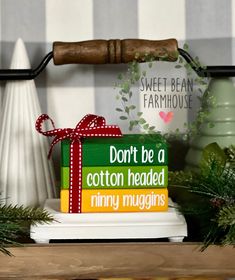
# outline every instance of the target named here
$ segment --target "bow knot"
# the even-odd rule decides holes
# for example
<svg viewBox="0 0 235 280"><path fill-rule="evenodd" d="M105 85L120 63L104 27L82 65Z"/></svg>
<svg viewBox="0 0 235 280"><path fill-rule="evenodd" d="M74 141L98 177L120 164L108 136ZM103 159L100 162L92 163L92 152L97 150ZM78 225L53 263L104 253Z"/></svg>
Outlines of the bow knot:
<svg viewBox="0 0 235 280"><path fill-rule="evenodd" d="M106 125L105 120L102 116L100 116L89 114L84 116L82 120L78 123L74 129L70 128L60 128L56 129L53 121L47 114L43 114L37 119L35 127L37 131L45 136L51 136L49 137L55 136L51 144L49 152L47 157L50 157L53 148L56 143L65 139L69 139L73 142L76 141L81 142L83 138L90 137L118 137L122 136L119 126L110 126ZM42 128L43 123L48 120L51 122L53 129L51 130L44 131Z"/></svg>

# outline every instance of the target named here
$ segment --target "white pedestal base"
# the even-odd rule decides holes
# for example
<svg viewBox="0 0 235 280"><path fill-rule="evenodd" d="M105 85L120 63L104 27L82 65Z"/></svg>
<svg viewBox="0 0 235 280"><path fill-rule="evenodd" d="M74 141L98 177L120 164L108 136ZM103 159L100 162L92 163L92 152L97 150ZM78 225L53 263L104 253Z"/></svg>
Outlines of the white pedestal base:
<svg viewBox="0 0 235 280"><path fill-rule="evenodd" d="M172 242L182 242L187 235L187 226L184 217L178 213L171 200L169 198L169 210L166 212L154 212L122 213L92 213L72 214L62 213L59 211L60 205L60 199L47 199L44 208L53 216L56 221L50 224L38 224L30 227L30 237L35 240L36 243L49 243L50 240L83 239L136 239L163 238L167 238Z"/></svg>

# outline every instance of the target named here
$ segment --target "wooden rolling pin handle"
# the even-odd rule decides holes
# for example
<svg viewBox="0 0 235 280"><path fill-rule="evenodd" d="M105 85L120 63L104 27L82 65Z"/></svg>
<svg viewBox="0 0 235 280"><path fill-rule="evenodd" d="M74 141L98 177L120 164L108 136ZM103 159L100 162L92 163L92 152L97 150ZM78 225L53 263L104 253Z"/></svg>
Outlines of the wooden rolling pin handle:
<svg viewBox="0 0 235 280"><path fill-rule="evenodd" d="M55 65L72 64L104 64L111 63L109 64L127 63L136 60L141 63L146 60L146 55L152 56L156 60L176 61L178 57L178 45L176 39L161 40L157 41L137 39L129 39L121 40L118 39L114 40L94 40L78 42L53 42L53 59Z"/></svg>

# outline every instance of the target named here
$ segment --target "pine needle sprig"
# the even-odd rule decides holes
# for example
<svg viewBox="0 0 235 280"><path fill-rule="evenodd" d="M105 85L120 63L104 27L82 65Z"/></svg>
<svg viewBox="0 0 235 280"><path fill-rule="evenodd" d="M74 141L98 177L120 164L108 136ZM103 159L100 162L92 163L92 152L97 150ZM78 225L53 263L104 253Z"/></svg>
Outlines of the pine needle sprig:
<svg viewBox="0 0 235 280"><path fill-rule="evenodd" d="M227 161L228 165L230 165L231 168L235 169L235 145L233 145L229 146L230 147L224 149L224 151L227 157Z"/></svg>
<svg viewBox="0 0 235 280"><path fill-rule="evenodd" d="M229 226L227 225L231 226L235 225L235 205L233 204L234 205L225 206L219 211L218 216L218 222L219 226L224 227Z"/></svg>
<svg viewBox="0 0 235 280"><path fill-rule="evenodd" d="M217 161L212 161L210 166L208 168L207 172L200 172L195 179L191 182L190 186L189 186L192 192L204 194L204 195L212 198L216 198L224 200L226 202L233 202L235 197L235 172L229 167L223 166L222 168ZM218 169L220 171L218 174Z"/></svg>
<svg viewBox="0 0 235 280"><path fill-rule="evenodd" d="M21 244L15 240L19 239L18 238L24 234L28 233L27 232L26 228L18 224L7 222L9 223L0 223L0 252L1 252L10 256L13 255L5 248L10 245L17 246L21 246Z"/></svg>
<svg viewBox="0 0 235 280"><path fill-rule="evenodd" d="M178 186L187 187L188 185L192 180L193 176L192 172L188 171L169 171L168 176L168 181L169 185L174 186Z"/></svg>
<svg viewBox="0 0 235 280"><path fill-rule="evenodd" d="M222 239L222 245L229 245L233 244L234 246L235 242L235 225L233 225L229 227L227 232L226 237L223 241Z"/></svg>
<svg viewBox="0 0 235 280"><path fill-rule="evenodd" d="M11 206L13 205L8 206L0 204L0 252L12 256L8 249L7 251L7 246L11 245L12 246L22 246L17 240L22 237L29 236L29 225L37 223L49 223L54 220L52 216L44 210L39 208L26 207L20 206Z"/></svg>
<svg viewBox="0 0 235 280"><path fill-rule="evenodd" d="M53 221L53 217L50 215L45 211L39 208L35 208L19 206L11 206L13 205L8 206L2 205L4 206L0 206L0 223L8 221L12 222L16 222L18 224L22 222L27 222L32 224L37 223L48 223Z"/></svg>
<svg viewBox="0 0 235 280"><path fill-rule="evenodd" d="M203 155L199 171L197 172L191 172L191 180L184 180L188 177L188 172L182 175L182 181L178 177L171 174L169 183L181 187L183 182L183 188L187 190L187 192L193 194L193 199L177 201L180 206L180 211L185 215L188 220L196 220L200 226L199 230L204 242L202 249L203 250L212 244L224 245L231 244L235 245L235 167L227 162L231 162L231 148L230 151L230 157L229 159L220 147L215 143L214 143L207 146L203 152Z"/></svg>
<svg viewBox="0 0 235 280"><path fill-rule="evenodd" d="M199 200L198 198L197 203L198 201L197 205L189 202L184 203L180 208L180 210L184 215L188 215L192 216L197 215L195 216L207 215L211 212L211 208L208 204L204 203L207 201L205 200Z"/></svg>

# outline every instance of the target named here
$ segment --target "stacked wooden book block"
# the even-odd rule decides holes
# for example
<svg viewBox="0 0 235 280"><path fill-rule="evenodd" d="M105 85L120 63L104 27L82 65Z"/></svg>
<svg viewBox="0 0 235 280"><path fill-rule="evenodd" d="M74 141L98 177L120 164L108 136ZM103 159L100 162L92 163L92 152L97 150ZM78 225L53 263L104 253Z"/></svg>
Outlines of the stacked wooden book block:
<svg viewBox="0 0 235 280"><path fill-rule="evenodd" d="M82 146L82 154L81 158L82 164L81 178L82 182L81 199L81 213L124 212L146 212L167 211L168 207L168 193L167 189L168 177L168 163L167 146L160 136L156 135L144 135L135 134L131 135L125 135L119 138L89 138L83 139ZM69 205L71 198L71 188L70 151L71 140L63 140L61 146L61 212L69 213Z"/></svg>

